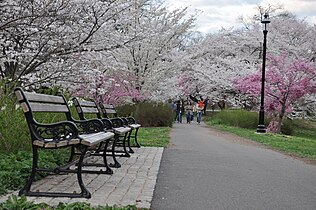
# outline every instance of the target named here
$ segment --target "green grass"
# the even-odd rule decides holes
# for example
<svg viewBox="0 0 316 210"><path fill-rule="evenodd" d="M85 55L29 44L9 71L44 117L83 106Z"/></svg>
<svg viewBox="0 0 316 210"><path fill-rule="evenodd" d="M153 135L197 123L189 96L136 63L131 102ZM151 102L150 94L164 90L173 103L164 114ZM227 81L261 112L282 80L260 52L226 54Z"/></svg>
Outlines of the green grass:
<svg viewBox="0 0 316 210"><path fill-rule="evenodd" d="M207 120L206 123L211 126L224 131L232 133L237 135L260 143L274 149L287 153L300 157L305 157L313 159L316 159L316 139L314 135L314 138L307 137L301 134L301 136L290 136L286 135L269 133L263 134L256 134L256 128L251 129L247 129L235 127L227 125L220 124L216 124L216 120L212 121L213 120ZM302 130L301 133L305 133Z"/></svg>
<svg viewBox="0 0 316 210"><path fill-rule="evenodd" d="M0 204L0 210L25 210L29 209L36 210L146 210L146 208L138 208L134 205L124 206L126 207L106 206L101 206L93 207L89 204L84 202L77 202L69 204L64 203L60 203L56 206L50 206L44 203L36 204L33 202L27 200L25 196L19 197L15 196L11 196L8 200Z"/></svg>
<svg viewBox="0 0 316 210"><path fill-rule="evenodd" d="M142 146L163 147L166 147L169 143L170 138L169 133L171 129L170 127L142 127L139 129L138 136L138 141L141 145Z"/></svg>
<svg viewBox="0 0 316 210"><path fill-rule="evenodd" d="M313 139L316 141L316 122L309 121L303 120L293 120L293 124L292 126L294 127L293 131L293 135L296 136Z"/></svg>

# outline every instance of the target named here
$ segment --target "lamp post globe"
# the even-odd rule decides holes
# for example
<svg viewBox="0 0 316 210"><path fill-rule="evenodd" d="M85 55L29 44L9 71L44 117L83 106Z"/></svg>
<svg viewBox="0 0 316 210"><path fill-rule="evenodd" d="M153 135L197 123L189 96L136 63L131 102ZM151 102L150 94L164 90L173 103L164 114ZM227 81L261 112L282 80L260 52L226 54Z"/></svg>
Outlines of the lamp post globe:
<svg viewBox="0 0 316 210"><path fill-rule="evenodd" d="M263 56L262 69L261 88L261 98L260 102L259 119L259 123L257 129L257 133L266 133L266 130L264 122L264 93L265 87L264 89L265 83L265 76L266 58L266 54L267 32L268 34L267 26L270 22L269 16L268 13L265 13L262 20L261 21L264 27L263 32L264 37L263 44Z"/></svg>

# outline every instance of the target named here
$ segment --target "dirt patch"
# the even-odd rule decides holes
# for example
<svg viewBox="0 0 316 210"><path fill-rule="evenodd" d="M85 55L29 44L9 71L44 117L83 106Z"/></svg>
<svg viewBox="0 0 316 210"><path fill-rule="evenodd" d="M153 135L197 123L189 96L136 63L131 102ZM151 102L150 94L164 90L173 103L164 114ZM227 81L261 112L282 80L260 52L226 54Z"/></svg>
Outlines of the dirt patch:
<svg viewBox="0 0 316 210"><path fill-rule="evenodd" d="M304 162L307 164L313 165L316 166L316 160L314 159L302 157L300 157L296 155L280 151L262 144L258 142L247 139L234 134L223 131L218 130L214 128L210 128L209 126L209 128L213 135L224 137L226 139L235 143L246 145L250 145L262 148L268 149L281 153L285 155Z"/></svg>

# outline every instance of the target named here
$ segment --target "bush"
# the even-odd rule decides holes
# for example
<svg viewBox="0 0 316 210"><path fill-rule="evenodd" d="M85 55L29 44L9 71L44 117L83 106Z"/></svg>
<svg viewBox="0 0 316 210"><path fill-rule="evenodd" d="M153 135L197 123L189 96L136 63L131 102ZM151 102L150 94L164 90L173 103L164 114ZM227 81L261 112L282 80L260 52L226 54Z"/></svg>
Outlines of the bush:
<svg viewBox="0 0 316 210"><path fill-rule="evenodd" d="M302 137L311 139L315 140L316 132L316 123L308 120L300 119L296 119L292 120L288 119L285 121L291 124L290 125L292 129L292 135ZM283 128L282 126L281 131Z"/></svg>
<svg viewBox="0 0 316 210"><path fill-rule="evenodd" d="M257 127L258 125L258 113L254 112L250 112L245 110L239 109L241 110L224 110L219 112L212 117L211 118L213 123L220 124L224 124L237 127L244 128L252 129Z"/></svg>
<svg viewBox="0 0 316 210"><path fill-rule="evenodd" d="M283 120L283 122L281 128L281 133L287 135L293 135L294 129L294 125L292 121L293 120L287 119Z"/></svg>
<svg viewBox="0 0 316 210"><path fill-rule="evenodd" d="M11 94L9 95L0 95L0 148L0 152L6 154L15 153L19 151L31 151L31 139L28 126L22 109L19 104L16 100L15 95ZM38 122L49 123L65 120L65 115L62 113L49 114L45 113L35 113L34 116Z"/></svg>
<svg viewBox="0 0 316 210"><path fill-rule="evenodd" d="M145 127L167 127L165 126L171 127L174 119L173 114L173 112L168 105L161 103L148 102L144 102L136 105L125 105L117 108L117 113L118 111L119 116L133 116L136 120L140 124Z"/></svg>
<svg viewBox="0 0 316 210"><path fill-rule="evenodd" d="M0 134L0 153L6 153L16 152L20 150L30 150L31 148L30 139L27 124L23 113L21 108L16 108L17 103L14 95L0 95L0 129L1 127Z"/></svg>
<svg viewBox="0 0 316 210"><path fill-rule="evenodd" d="M257 128L258 124L258 112L251 112L244 110L225 110L218 113L212 112L207 114L207 120L214 124L222 125L226 125L243 128L252 129ZM315 138L316 132L316 125L309 121L296 119L294 120L288 119L284 119L281 129L281 133L288 135L292 135L299 136L307 138ZM265 123L266 127L267 127L271 119L265 117Z"/></svg>

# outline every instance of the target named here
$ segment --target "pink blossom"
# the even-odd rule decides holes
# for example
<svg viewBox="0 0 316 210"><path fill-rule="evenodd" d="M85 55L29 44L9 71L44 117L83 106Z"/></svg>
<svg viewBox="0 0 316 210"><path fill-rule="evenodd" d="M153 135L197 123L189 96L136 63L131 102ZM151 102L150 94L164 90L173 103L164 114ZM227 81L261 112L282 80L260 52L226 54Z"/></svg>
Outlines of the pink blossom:
<svg viewBox="0 0 316 210"><path fill-rule="evenodd" d="M306 60L300 59L292 60L286 53L279 56L268 55L267 58L268 63L266 72L265 93L265 110L272 116L277 117L277 121L273 120L269 126L270 130L273 131L277 130L280 131L280 127L284 116L285 116L292 111L292 105L305 95L308 94L316 93L316 71L312 64ZM236 89L243 93L259 97L261 89L261 70L251 75L245 77L234 79L234 85ZM275 126L276 121L278 129L275 129L276 125Z"/></svg>
<svg viewBox="0 0 316 210"><path fill-rule="evenodd" d="M107 75L102 74L98 75L93 79L86 78L82 78L83 83L76 90L73 94L76 96L88 98L93 99L99 102L114 104L123 104L129 101L140 101L144 99L144 95L141 91L137 89L136 81L136 77L131 74L132 73L126 72L122 73L114 73Z"/></svg>

